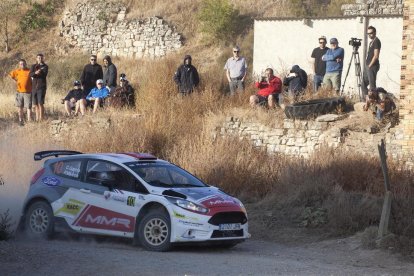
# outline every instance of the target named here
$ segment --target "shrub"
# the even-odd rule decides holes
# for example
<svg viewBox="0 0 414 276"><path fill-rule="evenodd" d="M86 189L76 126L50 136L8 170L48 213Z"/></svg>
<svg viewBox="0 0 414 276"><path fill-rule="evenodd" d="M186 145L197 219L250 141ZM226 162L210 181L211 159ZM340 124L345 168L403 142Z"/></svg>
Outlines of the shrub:
<svg viewBox="0 0 414 276"><path fill-rule="evenodd" d="M235 33L236 23L239 14L238 10L234 9L232 5L226 0L204 0L201 5L201 8L198 15L201 25L201 32L205 34L209 37L214 39L225 40L230 38L228 37L233 37Z"/></svg>
<svg viewBox="0 0 414 276"><path fill-rule="evenodd" d="M6 240L10 239L13 235L13 230L12 232L11 228L13 224L11 221L12 221L12 219L9 215L9 209L7 209L7 211L2 214L0 214L0 241L2 240Z"/></svg>
<svg viewBox="0 0 414 276"><path fill-rule="evenodd" d="M62 6L63 1L55 0L47 0L44 4L34 3L32 4L32 8L28 10L22 18L19 23L20 28L23 33L33 30L37 30L42 29L48 26L50 22L49 18L55 13L56 9Z"/></svg>

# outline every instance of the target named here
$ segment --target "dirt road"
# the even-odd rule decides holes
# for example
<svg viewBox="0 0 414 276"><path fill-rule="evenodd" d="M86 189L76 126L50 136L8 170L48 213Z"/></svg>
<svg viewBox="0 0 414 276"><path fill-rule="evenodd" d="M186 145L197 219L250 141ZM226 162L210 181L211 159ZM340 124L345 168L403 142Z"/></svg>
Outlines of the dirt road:
<svg viewBox="0 0 414 276"><path fill-rule="evenodd" d="M71 240L60 238L48 242L30 241L18 241L0 242L0 275L7 275L412 275L414 268L414 264L406 262L398 257L385 251L373 250L365 250L358 247L358 243L355 238L327 241L298 246L288 246L264 241L250 240L229 250L198 247L182 247L166 253L147 252L139 247L134 247L125 241L113 240L98 243L91 237L84 237L79 240Z"/></svg>

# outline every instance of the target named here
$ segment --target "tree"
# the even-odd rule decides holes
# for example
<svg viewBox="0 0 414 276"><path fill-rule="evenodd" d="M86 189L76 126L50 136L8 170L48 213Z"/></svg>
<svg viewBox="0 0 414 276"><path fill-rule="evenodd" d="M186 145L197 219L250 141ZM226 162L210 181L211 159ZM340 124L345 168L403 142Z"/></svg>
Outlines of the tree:
<svg viewBox="0 0 414 276"><path fill-rule="evenodd" d="M0 5L0 34L1 40L3 43L5 52L9 52L10 50L11 27L11 18L16 18L17 9L19 4L18 0L1 0Z"/></svg>

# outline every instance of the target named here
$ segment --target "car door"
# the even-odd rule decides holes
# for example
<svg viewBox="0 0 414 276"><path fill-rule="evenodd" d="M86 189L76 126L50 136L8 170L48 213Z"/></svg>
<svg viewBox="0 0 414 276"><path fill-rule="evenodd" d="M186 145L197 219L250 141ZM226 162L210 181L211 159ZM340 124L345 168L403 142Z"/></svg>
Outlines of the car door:
<svg viewBox="0 0 414 276"><path fill-rule="evenodd" d="M135 219L142 204L138 204L137 194L133 192L134 188L134 177L122 167L112 162L101 160L93 160L91 159L86 161L83 187L78 194L86 206L73 223L74 226L80 231L121 236L133 236L135 227ZM126 178L129 175L131 179Z"/></svg>

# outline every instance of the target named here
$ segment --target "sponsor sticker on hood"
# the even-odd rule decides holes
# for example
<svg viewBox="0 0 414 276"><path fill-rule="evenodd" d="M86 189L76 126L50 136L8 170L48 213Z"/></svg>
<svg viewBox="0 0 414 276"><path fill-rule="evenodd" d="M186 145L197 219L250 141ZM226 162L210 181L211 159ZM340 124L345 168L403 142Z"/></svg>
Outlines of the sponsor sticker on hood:
<svg viewBox="0 0 414 276"><path fill-rule="evenodd" d="M231 206L238 205L237 201L236 201L230 196L217 189L209 187L201 188L176 188L171 190L186 195L188 200L198 203L202 204L206 207L214 207Z"/></svg>

